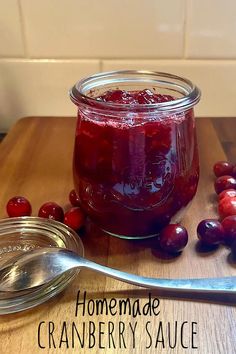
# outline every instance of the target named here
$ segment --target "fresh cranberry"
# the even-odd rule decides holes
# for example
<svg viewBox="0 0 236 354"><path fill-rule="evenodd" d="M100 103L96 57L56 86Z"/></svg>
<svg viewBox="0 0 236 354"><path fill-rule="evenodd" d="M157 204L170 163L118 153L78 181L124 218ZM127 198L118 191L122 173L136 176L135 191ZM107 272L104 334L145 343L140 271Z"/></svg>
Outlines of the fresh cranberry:
<svg viewBox="0 0 236 354"><path fill-rule="evenodd" d="M223 219L227 217L227 216L236 215L236 197L231 197L233 198L225 198L220 201L218 207L218 211L221 219Z"/></svg>
<svg viewBox="0 0 236 354"><path fill-rule="evenodd" d="M187 244L188 240L188 235L187 230L183 227L177 224L170 224L163 228L163 229L160 234L160 247L165 251L169 253L177 253L181 251Z"/></svg>
<svg viewBox="0 0 236 354"><path fill-rule="evenodd" d="M229 216L224 219L223 218L222 224L221 222L223 228L225 232L225 243L230 245L234 243L236 240L236 215L232 215L230 216Z"/></svg>
<svg viewBox="0 0 236 354"><path fill-rule="evenodd" d="M219 161L214 164L213 169L216 177L224 176L227 175L231 175L233 170L234 165L227 161Z"/></svg>
<svg viewBox="0 0 236 354"><path fill-rule="evenodd" d="M232 175L236 180L236 165L233 169L232 174Z"/></svg>
<svg viewBox="0 0 236 354"><path fill-rule="evenodd" d="M74 188L69 194L69 199L72 206L80 206L81 203L80 202L79 196L77 194Z"/></svg>
<svg viewBox="0 0 236 354"><path fill-rule="evenodd" d="M218 220L210 219L206 219L201 221L198 225L197 230L197 235L199 239L203 244L211 246L211 245L215 245L219 244L223 241L224 237L224 230L221 224Z"/></svg>
<svg viewBox="0 0 236 354"><path fill-rule="evenodd" d="M223 176L222 176L216 179L215 184L215 190L217 194L221 193L223 190L230 189L236 189L236 179L231 176L227 175Z"/></svg>
<svg viewBox="0 0 236 354"><path fill-rule="evenodd" d="M74 207L65 213L64 219L64 223L68 226L77 231L78 230L83 226L85 219L84 213L82 211L79 207Z"/></svg>
<svg viewBox="0 0 236 354"><path fill-rule="evenodd" d="M60 206L54 202L47 202L42 205L39 210L38 215L40 217L51 219L62 222L64 217L64 212L61 206Z"/></svg>
<svg viewBox="0 0 236 354"><path fill-rule="evenodd" d="M31 205L29 201L24 197L20 196L15 196L9 200L6 207L9 217L15 217L26 216L30 216L32 211Z"/></svg>
<svg viewBox="0 0 236 354"><path fill-rule="evenodd" d="M218 195L219 201L225 198L229 198L236 197L236 190L234 189L228 189L223 191Z"/></svg>

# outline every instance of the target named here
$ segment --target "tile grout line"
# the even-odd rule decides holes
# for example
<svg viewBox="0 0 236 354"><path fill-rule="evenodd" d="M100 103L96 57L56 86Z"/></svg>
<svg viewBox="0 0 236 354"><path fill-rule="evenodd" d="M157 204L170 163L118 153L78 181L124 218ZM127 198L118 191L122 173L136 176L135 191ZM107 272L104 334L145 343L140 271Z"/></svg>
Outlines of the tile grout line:
<svg viewBox="0 0 236 354"><path fill-rule="evenodd" d="M20 19L21 29L23 40L24 51L25 57L24 59L30 59L26 38L25 22L24 19L22 7L21 0L17 0L19 13Z"/></svg>

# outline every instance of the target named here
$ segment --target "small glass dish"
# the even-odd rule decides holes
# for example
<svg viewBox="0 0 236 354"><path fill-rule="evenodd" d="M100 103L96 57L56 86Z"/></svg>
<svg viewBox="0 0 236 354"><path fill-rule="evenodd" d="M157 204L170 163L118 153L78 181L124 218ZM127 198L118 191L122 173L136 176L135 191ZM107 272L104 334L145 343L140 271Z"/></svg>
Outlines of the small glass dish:
<svg viewBox="0 0 236 354"><path fill-rule="evenodd" d="M5 263L21 253L28 252L36 248L49 247L56 247L65 248L74 252L82 256L84 255L84 250L82 242L76 232L65 225L59 222L53 220L36 217L17 217L15 218L9 218L0 220L0 270L4 263ZM78 273L80 269L76 269L65 273L46 284L33 289L6 293L7 292L0 292L0 315L17 312L31 308L40 304L53 297L66 288Z"/></svg>

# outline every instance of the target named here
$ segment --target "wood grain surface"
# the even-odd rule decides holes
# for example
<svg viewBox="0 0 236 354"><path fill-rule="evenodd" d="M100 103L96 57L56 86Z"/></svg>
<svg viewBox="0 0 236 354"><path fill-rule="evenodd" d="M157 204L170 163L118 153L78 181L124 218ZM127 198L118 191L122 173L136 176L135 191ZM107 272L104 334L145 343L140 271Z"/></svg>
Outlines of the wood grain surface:
<svg viewBox="0 0 236 354"><path fill-rule="evenodd" d="M87 312L83 315L80 304L76 315L76 300L80 290L80 302L85 290L91 307L96 300L106 298L108 302L113 298L117 301L129 298L132 304L139 298L140 306L147 304L150 291L110 279L87 270L83 270L72 284L61 294L40 306L24 312L0 317L0 353L124 353L176 353L231 354L236 353L236 316L235 312L236 296L179 295L173 292L163 292L151 291L151 297L159 299L158 314L139 315L135 317L131 315L94 314L90 316ZM226 158L225 153L236 162L236 119L204 119L200 118L197 122L197 127L201 166L201 177L197 194L182 223L189 231L190 239L187 247L179 258L163 259L155 246L156 241L127 241L105 235L98 231L94 225L87 225L87 231L82 237L85 248L85 254L88 258L109 266L144 276L157 277L207 277L235 275L235 265L232 261L229 250L223 247L211 252L201 252L197 245L196 226L200 220L207 217L216 217L216 198L213 188L212 164L216 161ZM75 118L46 118L34 117L19 120L0 144L0 217L6 217L5 206L9 198L15 195L23 195L31 200L33 208L33 215L37 215L38 208L44 201L54 201L68 208L68 194L73 186L71 166L75 124ZM84 349L74 331L74 344L72 331L75 326L81 336L85 328ZM89 332L89 324L91 332L94 325L95 344ZM176 329L176 346L172 350L175 340Z"/></svg>

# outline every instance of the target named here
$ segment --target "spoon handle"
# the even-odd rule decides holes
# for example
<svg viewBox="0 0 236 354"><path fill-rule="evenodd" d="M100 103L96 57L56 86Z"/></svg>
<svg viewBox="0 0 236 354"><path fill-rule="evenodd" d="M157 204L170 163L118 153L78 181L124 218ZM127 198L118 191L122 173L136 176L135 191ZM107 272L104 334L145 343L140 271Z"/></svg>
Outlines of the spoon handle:
<svg viewBox="0 0 236 354"><path fill-rule="evenodd" d="M236 278L235 276L216 278L207 278L185 279L163 279L144 277L124 272L111 268L104 266L80 257L84 261L80 262L80 266L92 269L110 277L132 284L147 288L154 288L162 290L174 290L180 292L216 293L226 293L230 294L235 293L236 295Z"/></svg>

